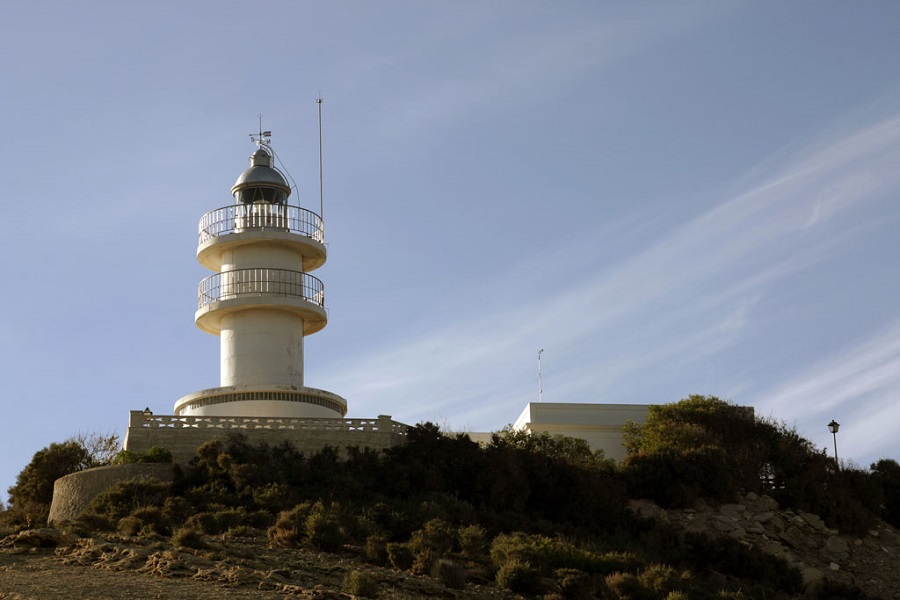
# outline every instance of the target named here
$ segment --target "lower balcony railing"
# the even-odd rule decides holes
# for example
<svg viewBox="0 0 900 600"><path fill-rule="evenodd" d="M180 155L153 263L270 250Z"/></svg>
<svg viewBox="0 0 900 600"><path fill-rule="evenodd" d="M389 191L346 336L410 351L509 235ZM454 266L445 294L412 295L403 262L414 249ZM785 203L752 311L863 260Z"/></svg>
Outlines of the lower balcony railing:
<svg viewBox="0 0 900 600"><path fill-rule="evenodd" d="M226 271L209 276L200 282L198 306L201 309L215 302L246 296L260 296L267 295L297 297L324 308L324 285L321 280L306 273L284 269L264 268L249 268Z"/></svg>

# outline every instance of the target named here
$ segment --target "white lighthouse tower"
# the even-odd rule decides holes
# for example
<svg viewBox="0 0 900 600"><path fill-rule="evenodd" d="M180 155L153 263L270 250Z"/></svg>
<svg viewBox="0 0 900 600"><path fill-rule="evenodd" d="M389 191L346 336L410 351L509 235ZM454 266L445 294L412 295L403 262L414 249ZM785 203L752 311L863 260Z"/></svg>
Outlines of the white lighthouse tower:
<svg viewBox="0 0 900 600"><path fill-rule="evenodd" d="M347 401L333 393L304 386L303 354L305 337L326 327L323 282L309 273L326 263L323 222L319 214L288 203L292 189L276 166L268 132L259 132L256 151L250 157L251 166L242 173L231 190L235 203L206 213L200 220L197 261L215 273L201 281L195 321L199 329L220 336L220 387L203 390L178 399L174 409L177 416L290 417L345 417Z"/></svg>

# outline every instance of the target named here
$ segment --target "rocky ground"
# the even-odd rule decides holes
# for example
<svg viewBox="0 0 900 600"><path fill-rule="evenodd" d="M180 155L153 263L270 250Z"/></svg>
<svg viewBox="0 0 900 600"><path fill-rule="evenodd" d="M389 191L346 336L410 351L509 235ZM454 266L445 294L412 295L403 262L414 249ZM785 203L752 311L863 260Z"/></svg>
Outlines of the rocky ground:
<svg viewBox="0 0 900 600"><path fill-rule="evenodd" d="M726 504L717 508L701 505L691 509L665 511L647 501L634 501L631 507L641 515L655 517L689 531L708 531L730 536L748 545L757 547L768 553L782 557L800 570L809 589L813 589L824 577L857 586L870 595L887 600L900 600L900 531L881 522L863 538L839 535L837 531L828 528L817 515L780 509L773 498L750 493L738 504Z"/></svg>
<svg viewBox="0 0 900 600"><path fill-rule="evenodd" d="M89 538L71 537L50 528L12 535L0 541L0 599L14 600L91 598L115 600L148 599L213 600L220 598L243 600L289 596L314 599L352 598L341 589L345 576L352 571L364 572L377 583L378 597L401 599L438 597L442 598L510 600L519 596L496 590L482 573L472 572L464 590L449 589L435 579L368 565L352 554L340 555L269 547L262 533L248 537L209 539L207 550L175 549L166 541L108 535ZM817 516L780 509L772 498L750 494L739 504L666 511L646 501L635 501L631 508L642 515L656 517L686 530L718 532L782 557L800 569L811 591L823 577L855 585L870 595L888 600L900 600L900 532L882 523L860 539L844 536L827 528Z"/></svg>
<svg viewBox="0 0 900 600"><path fill-rule="evenodd" d="M8 537L0 542L0 599L12 600L93 598L110 600L143 599L214 600L220 598L243 600L283 597L292 597L327 600L353 598L341 589L345 576L352 571L362 571L377 581L378 597L404 599L436 597L466 599L482 598L506 600L518 597L477 581L467 583L464 590L450 590L433 578L412 575L370 565L355 557L269 547L263 535L229 539L218 537L209 540L209 548L204 550L178 549L163 541L150 541L113 535L91 538L68 537L50 528Z"/></svg>

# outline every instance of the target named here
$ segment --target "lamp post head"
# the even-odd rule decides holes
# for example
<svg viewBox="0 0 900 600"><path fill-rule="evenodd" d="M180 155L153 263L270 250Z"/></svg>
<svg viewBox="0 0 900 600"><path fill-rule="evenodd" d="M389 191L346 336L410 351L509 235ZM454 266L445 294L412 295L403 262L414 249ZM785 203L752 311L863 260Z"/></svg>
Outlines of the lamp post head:
<svg viewBox="0 0 900 600"><path fill-rule="evenodd" d="M835 434L838 432L840 425L839 423L832 419L832 421L828 424L828 428L831 433Z"/></svg>

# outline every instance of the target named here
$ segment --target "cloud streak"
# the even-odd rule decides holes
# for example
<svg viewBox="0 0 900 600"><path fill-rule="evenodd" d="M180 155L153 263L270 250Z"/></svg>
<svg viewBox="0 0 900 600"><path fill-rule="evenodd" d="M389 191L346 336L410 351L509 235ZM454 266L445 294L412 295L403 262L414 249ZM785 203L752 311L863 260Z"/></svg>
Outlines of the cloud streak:
<svg viewBox="0 0 900 600"><path fill-rule="evenodd" d="M714 206L696 218L671 226L671 232L653 245L614 264L602 263L555 290L528 291L518 279L500 279L482 294L502 298L495 310L459 321L356 360L350 367L324 374L352 399L359 399L360 410L388 405L398 418L414 421L450 414L468 423L497 428L514 419L525 402L536 399L531 351L544 346L555 371L556 398L583 401L622 401L612 395L631 385L637 392L632 401L655 402L677 400L639 393L643 382L678 368L686 372L685 381L691 381L690 371L703 372L705 360L730 347L748 342L759 323L768 317L758 311L773 287L818 264L854 240L841 223L855 221L859 227L878 227L880 203L898 184L896 165L900 160L900 118L891 118L799 153L800 160L750 186L749 190ZM818 402L822 410L858 400L861 395L875 399L889 390L900 394L900 329L895 323L887 333L826 361L779 387L774 393L751 398L766 408L793 418L796 408ZM528 281L552 280L559 264L544 259ZM603 246L562 248L553 254L560 262L577 253L604 252ZM729 381L727 387L741 390L745 382ZM536 265L512 268L517 274ZM715 380L721 384L729 379L722 374ZM830 400L821 404L825 390Z"/></svg>

